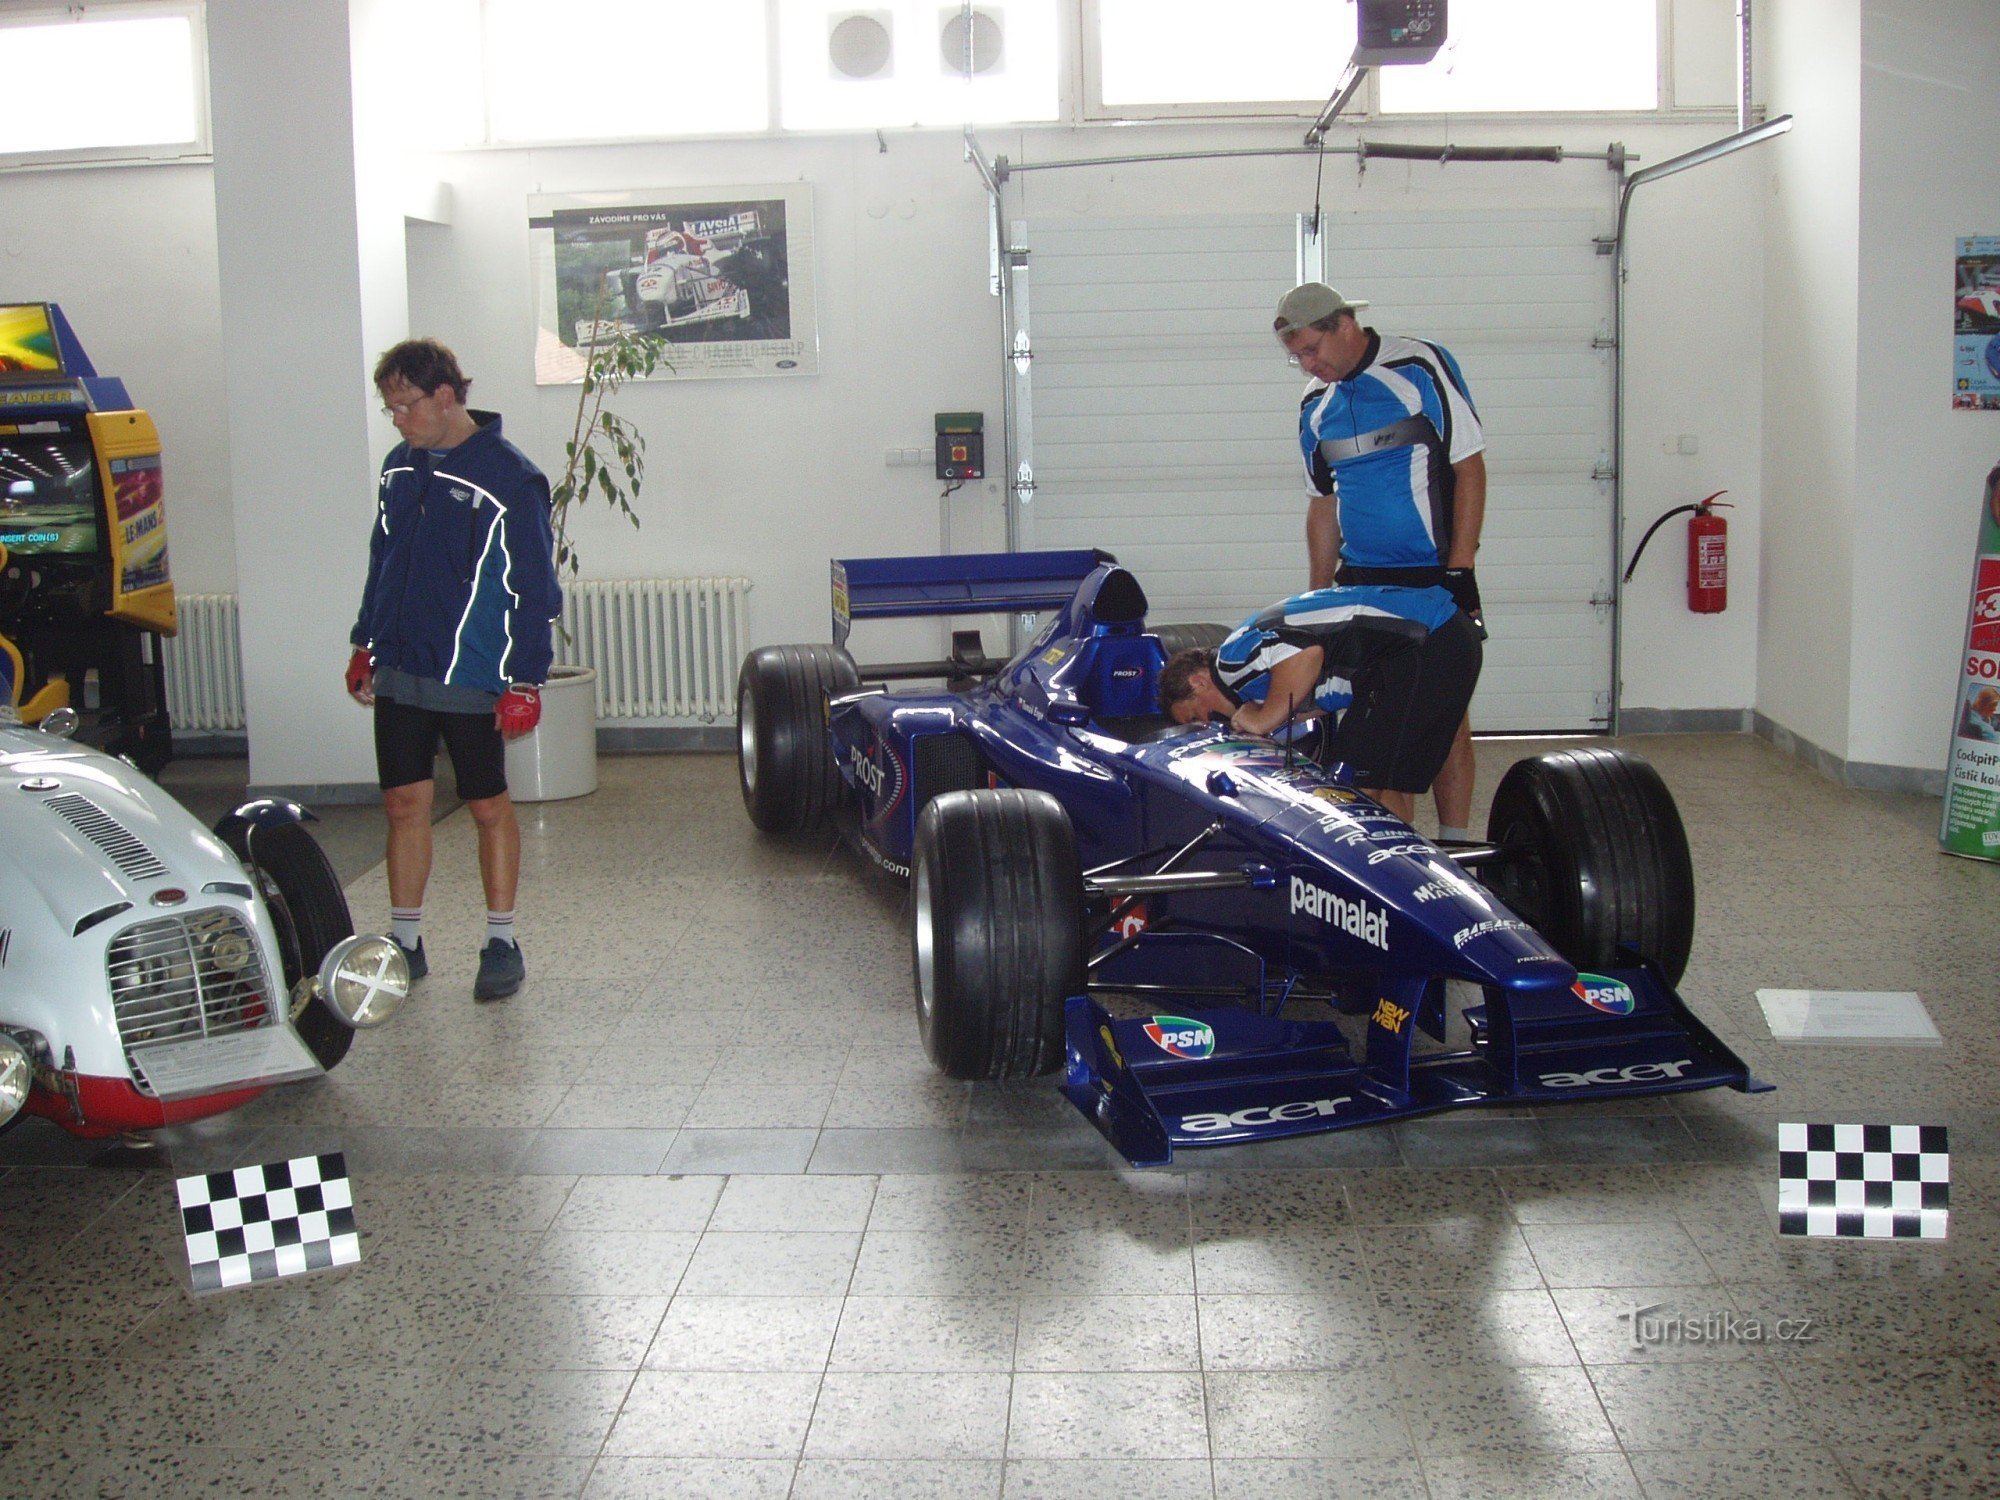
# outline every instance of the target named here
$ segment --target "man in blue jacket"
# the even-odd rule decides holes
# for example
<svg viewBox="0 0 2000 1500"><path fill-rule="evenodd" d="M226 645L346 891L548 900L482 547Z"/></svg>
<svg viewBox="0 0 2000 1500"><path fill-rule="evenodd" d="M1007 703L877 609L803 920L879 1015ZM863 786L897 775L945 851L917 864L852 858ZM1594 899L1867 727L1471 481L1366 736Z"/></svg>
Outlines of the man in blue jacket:
<svg viewBox="0 0 2000 1500"><path fill-rule="evenodd" d="M377 363L374 383L403 440L382 464L366 581L345 682L352 698L374 710L376 756L389 826L387 857L393 935L409 959L413 979L428 971L420 926L432 855L433 766L440 740L451 756L459 794L475 820L488 927L473 993L481 1001L511 995L523 981L526 966L513 931L522 839L506 785L504 743L532 731L541 715L539 693L552 657L551 627L562 600L553 559L548 480L530 460L502 436L501 416L465 406L469 383L451 350L431 338L395 344Z"/></svg>
<svg viewBox="0 0 2000 1500"><path fill-rule="evenodd" d="M1319 759L1348 763L1359 786L1408 823L1412 820L1415 796L1432 785L1448 753L1479 676L1483 650L1476 628L1444 587L1347 586L1318 589L1277 602L1245 620L1213 652L1197 648L1178 653L1165 664L1157 681L1161 707L1179 723L1223 717L1239 732L1272 736L1299 719L1324 719Z"/></svg>

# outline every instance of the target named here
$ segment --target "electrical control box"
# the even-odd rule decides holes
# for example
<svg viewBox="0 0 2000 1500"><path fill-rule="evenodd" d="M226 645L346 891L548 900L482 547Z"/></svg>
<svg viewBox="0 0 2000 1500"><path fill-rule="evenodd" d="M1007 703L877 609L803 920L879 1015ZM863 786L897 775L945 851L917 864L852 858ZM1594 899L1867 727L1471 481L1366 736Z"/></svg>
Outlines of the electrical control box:
<svg viewBox="0 0 2000 1500"><path fill-rule="evenodd" d="M936 448L936 477L948 481L962 481L984 477L983 435L983 412L941 412L935 414Z"/></svg>
<svg viewBox="0 0 2000 1500"><path fill-rule="evenodd" d="M1431 60L1447 40L1447 0L1358 0L1357 42L1351 63L1358 67L1424 63Z"/></svg>

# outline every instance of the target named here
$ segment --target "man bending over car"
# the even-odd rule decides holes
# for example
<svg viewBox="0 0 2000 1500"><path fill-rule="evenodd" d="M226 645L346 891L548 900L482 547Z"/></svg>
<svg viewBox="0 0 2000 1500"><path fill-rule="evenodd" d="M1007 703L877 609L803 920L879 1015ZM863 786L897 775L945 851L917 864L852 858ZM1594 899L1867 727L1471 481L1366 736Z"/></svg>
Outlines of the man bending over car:
<svg viewBox="0 0 2000 1500"><path fill-rule="evenodd" d="M1415 796L1429 789L1443 766L1476 684L1483 655L1478 630L1445 589L1366 585L1321 588L1280 601L1247 619L1213 651L1193 649L1178 653L1162 668L1158 688L1161 707L1177 722L1187 724L1218 717L1243 734L1272 735L1299 718L1327 720L1319 753L1322 763L1346 762L1361 788L1406 822L1413 817Z"/></svg>

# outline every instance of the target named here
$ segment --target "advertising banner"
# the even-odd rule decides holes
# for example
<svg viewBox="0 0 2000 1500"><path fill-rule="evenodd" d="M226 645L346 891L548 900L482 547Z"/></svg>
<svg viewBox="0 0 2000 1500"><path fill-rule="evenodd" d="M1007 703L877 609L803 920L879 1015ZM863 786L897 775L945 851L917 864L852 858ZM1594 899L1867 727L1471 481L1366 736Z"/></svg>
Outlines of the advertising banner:
<svg viewBox="0 0 2000 1500"><path fill-rule="evenodd" d="M1980 514L1978 547L1947 771L1940 839L1944 852L1974 858L2000 861L2000 464L1986 478Z"/></svg>
<svg viewBox="0 0 2000 1500"><path fill-rule="evenodd" d="M1953 408L1965 410L2000 410L2000 236L1975 236L1956 240L1954 310Z"/></svg>
<svg viewBox="0 0 2000 1500"><path fill-rule="evenodd" d="M582 379L586 348L617 331L655 334L666 342L668 363L653 378L807 375L817 372L810 188L793 185L532 197L529 223L537 306L536 383L567 384Z"/></svg>

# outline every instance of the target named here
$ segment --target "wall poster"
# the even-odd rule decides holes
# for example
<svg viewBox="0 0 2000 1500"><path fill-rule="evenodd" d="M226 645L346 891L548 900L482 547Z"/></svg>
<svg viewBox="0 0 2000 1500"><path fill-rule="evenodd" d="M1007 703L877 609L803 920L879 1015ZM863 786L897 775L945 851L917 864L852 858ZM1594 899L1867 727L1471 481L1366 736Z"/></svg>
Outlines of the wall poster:
<svg viewBox="0 0 2000 1500"><path fill-rule="evenodd" d="M537 311L535 363L538 385L580 381L590 338L618 329L656 333L666 340L672 367L653 378L792 376L818 373L816 311L812 275L811 190L805 185L531 196L529 226Z"/></svg>
<svg viewBox="0 0 2000 1500"><path fill-rule="evenodd" d="M2000 410L2000 236L1961 237L1956 241L1954 323L1953 409Z"/></svg>

